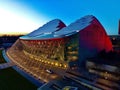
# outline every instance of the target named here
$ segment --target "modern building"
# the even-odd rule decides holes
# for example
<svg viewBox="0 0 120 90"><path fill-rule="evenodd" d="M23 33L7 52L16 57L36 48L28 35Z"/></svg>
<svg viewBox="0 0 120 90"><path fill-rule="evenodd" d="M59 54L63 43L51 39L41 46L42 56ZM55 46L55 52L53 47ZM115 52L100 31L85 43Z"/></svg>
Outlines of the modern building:
<svg viewBox="0 0 120 90"><path fill-rule="evenodd" d="M93 74L96 75L96 81L94 81L98 83L114 89L119 90L120 88L119 84L120 86L120 64L119 60L114 59L114 61L109 59L110 60L105 59L95 58L89 58L91 59L87 59L86 64L86 66L88 70L88 72Z"/></svg>
<svg viewBox="0 0 120 90"><path fill-rule="evenodd" d="M120 52L120 35L109 35L110 38L113 46L113 49L118 52Z"/></svg>
<svg viewBox="0 0 120 90"><path fill-rule="evenodd" d="M62 72L69 68L76 67L81 67L85 66L86 58L94 57L95 55L103 50L106 50L104 51L108 52L112 50L112 44L105 30L98 20L93 16L92 15L88 15L88 16L83 17L74 22L67 26L60 20L56 19L49 22L31 33L21 37L16 41L12 47L7 50L7 54L10 59L20 67L26 71L32 74L37 78L39 78L47 82L48 81L54 78L52 77L54 76L48 77L43 75L45 75L43 71L46 70L51 70L54 72L58 72L55 70L59 70ZM53 77L57 77L56 75Z"/></svg>
<svg viewBox="0 0 120 90"><path fill-rule="evenodd" d="M112 60L108 60L95 58L90 58L92 59L87 59L86 66L89 70L90 72L98 74L104 78L107 79L105 78L115 80L117 80L115 81L120 80L120 76L119 78L120 72L120 64L119 60L114 60L114 63ZM109 74L109 75L106 74L110 73Z"/></svg>
<svg viewBox="0 0 120 90"><path fill-rule="evenodd" d="M118 26L118 34L116 35L109 35L110 38L113 46L113 49L118 52L120 52L120 21L119 19Z"/></svg>

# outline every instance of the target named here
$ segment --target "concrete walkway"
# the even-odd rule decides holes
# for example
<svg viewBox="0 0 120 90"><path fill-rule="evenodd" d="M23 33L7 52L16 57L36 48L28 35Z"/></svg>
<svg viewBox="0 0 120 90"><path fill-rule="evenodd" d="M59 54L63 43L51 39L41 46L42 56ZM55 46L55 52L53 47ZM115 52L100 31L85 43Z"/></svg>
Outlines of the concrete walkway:
<svg viewBox="0 0 120 90"><path fill-rule="evenodd" d="M0 69L3 69L8 68L16 65L12 62L10 62L6 63L0 64Z"/></svg>

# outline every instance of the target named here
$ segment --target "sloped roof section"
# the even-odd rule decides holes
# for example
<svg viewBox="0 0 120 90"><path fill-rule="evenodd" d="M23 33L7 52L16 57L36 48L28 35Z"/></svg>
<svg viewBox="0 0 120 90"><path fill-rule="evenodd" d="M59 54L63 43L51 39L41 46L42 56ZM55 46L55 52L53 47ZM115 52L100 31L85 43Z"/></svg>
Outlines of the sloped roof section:
<svg viewBox="0 0 120 90"><path fill-rule="evenodd" d="M28 39L37 38L45 35L50 34L52 33L60 30L64 27L66 27L66 26L62 21L58 19L55 19L45 24L41 27L34 31L24 36L20 37L20 39Z"/></svg>
<svg viewBox="0 0 120 90"><path fill-rule="evenodd" d="M78 31L82 30L91 24L92 21L95 17L91 15L86 15L88 16L83 17L80 19L79 19L76 21L72 23L67 27L64 28L57 32L56 32L54 36L56 37L61 36L68 36L76 32L80 32Z"/></svg>

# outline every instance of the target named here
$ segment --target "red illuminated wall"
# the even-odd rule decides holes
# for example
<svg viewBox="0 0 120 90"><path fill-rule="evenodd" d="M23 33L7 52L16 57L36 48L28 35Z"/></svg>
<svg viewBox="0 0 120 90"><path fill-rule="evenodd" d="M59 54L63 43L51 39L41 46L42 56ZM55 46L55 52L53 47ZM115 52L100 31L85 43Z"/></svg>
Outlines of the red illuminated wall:
<svg viewBox="0 0 120 90"><path fill-rule="evenodd" d="M112 50L112 44L110 40L105 31L105 30L96 18L94 18L90 25L84 29L79 32L80 48L79 46L80 50L79 48L80 55L80 59L81 57L82 59L88 57L93 56L99 52L103 50L106 50L104 51L108 52Z"/></svg>

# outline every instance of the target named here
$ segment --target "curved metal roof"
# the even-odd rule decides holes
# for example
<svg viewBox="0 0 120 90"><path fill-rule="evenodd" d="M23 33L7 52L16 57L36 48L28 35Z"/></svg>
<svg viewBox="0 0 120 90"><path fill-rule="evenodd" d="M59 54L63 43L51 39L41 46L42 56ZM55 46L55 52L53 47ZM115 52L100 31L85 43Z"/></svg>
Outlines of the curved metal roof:
<svg viewBox="0 0 120 90"><path fill-rule="evenodd" d="M53 20L44 25L36 30L27 35L20 37L20 39L27 39L31 40L46 39L59 38L69 36L82 30L91 24L91 23L95 17L91 15L86 15L88 16L83 17L80 19L79 19L73 23L72 22L69 26L65 27L65 24L60 20L58 19ZM64 24L64 26L60 27L61 22L63 24Z"/></svg>

